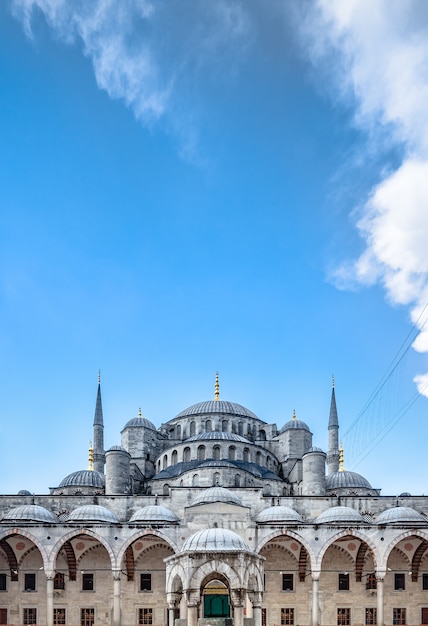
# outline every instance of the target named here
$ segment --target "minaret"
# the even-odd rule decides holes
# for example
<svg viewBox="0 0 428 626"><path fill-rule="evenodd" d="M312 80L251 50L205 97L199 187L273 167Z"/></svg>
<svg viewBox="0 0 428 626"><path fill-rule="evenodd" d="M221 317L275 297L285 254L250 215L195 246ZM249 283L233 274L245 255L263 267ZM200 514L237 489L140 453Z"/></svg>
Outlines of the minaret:
<svg viewBox="0 0 428 626"><path fill-rule="evenodd" d="M104 432L102 404L101 398L100 371L98 374L98 385L96 403L93 427L93 439L94 443L93 448L93 469L104 475L105 454L104 449Z"/></svg>
<svg viewBox="0 0 428 626"><path fill-rule="evenodd" d="M332 390L328 430L328 442L327 465L328 474L331 474L339 470L339 426L336 403L335 394L334 377L332 377Z"/></svg>

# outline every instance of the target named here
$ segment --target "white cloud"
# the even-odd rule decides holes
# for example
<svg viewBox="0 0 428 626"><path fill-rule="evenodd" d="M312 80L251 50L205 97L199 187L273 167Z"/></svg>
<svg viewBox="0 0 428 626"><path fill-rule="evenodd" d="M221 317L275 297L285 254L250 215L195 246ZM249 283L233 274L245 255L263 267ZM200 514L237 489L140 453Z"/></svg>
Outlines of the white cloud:
<svg viewBox="0 0 428 626"><path fill-rule="evenodd" d="M357 283L368 285L379 283L384 287L387 297L392 303L408 306L410 317L420 332L412 347L419 352L428 352L428 331L425 326L428 315L425 305L428 301L428 106L428 3L420 0L345 0L318 0L316 8L306 16L303 28L315 66L328 62L328 70L336 97L354 104L356 124L368 131L376 146L376 136L389 134L390 145L400 145L403 153L401 165L394 171L386 173L372 191L361 209L357 226L366 247L358 259L347 263L336 271L334 279L339 287L353 287ZM428 374L414 377L419 391L428 397Z"/></svg>

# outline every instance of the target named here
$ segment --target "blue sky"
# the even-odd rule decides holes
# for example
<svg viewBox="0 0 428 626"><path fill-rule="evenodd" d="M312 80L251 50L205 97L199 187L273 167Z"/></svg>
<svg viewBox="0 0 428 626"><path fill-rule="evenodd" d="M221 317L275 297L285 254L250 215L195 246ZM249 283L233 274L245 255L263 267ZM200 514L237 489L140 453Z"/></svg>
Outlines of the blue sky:
<svg viewBox="0 0 428 626"><path fill-rule="evenodd" d="M326 448L331 379L334 372L346 468L360 472L385 494L428 493L424 460L427 435L428 309L428 125L426 103L428 84L428 8L424 1L366 0L300 2L273 0L217 0L128 1L15 0L0 4L1 88L0 143L0 391L1 426L0 493L16 493L20 488L44 494L70 472L86 468L99 368L102 376L106 448L120 442L120 428L142 408L143 415L159 426L191 404L213 397L215 371L220 373L221 397L245 405L265 421L282 426L294 413L310 425L316 445ZM365 406L385 374L392 373L372 402ZM389 370L398 354L399 367Z"/></svg>

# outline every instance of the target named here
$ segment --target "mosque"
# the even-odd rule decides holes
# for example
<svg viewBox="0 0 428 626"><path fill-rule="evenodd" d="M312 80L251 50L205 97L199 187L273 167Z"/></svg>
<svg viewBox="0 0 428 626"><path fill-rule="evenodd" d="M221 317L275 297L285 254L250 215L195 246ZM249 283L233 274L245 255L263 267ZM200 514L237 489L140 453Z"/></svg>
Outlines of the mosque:
<svg viewBox="0 0 428 626"><path fill-rule="evenodd" d="M428 624L428 496L384 496L360 474L344 470L334 383L329 407L324 408L329 450L314 446L309 426L295 415L282 426L266 423L243 405L221 399L217 375L213 399L190 406L158 428L140 413L124 425L119 443L105 451L101 385L98 381L89 468L68 475L46 495L34 495L24 489L16 495L0 495L0 624L155 626L324 626Z"/></svg>

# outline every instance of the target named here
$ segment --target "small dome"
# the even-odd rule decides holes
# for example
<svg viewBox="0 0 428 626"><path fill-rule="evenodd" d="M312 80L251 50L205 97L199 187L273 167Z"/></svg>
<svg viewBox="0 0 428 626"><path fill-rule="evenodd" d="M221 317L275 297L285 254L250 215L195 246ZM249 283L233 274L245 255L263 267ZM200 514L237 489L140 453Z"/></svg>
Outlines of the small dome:
<svg viewBox="0 0 428 626"><path fill-rule="evenodd" d="M22 505L10 510L2 517L3 521L31 522L46 523L52 524L57 522L57 518L47 509L41 506L35 505Z"/></svg>
<svg viewBox="0 0 428 626"><path fill-rule="evenodd" d="M257 416L249 410L241 405L223 400L212 400L199 403L191 406L180 413L175 417L178 418L192 416L216 414L222 414L254 418L258 420Z"/></svg>
<svg viewBox="0 0 428 626"><path fill-rule="evenodd" d="M175 513L166 507L158 505L148 505L137 510L132 516L129 521L130 524L135 523L159 523L166 524L177 523L179 520Z"/></svg>
<svg viewBox="0 0 428 626"><path fill-rule="evenodd" d="M197 497L191 502L191 506L219 502L238 505L238 506L242 506L242 502L240 498L236 495L227 489L219 486L215 486L207 489L201 494Z"/></svg>
<svg viewBox="0 0 428 626"><path fill-rule="evenodd" d="M315 524L353 522L361 523L365 523L363 518L358 511L350 507L346 506L335 506L337 507L332 507L324 511L319 515L318 515L314 521Z"/></svg>
<svg viewBox="0 0 428 626"><path fill-rule="evenodd" d="M185 440L186 443L200 441L211 440L215 440L232 441L244 443L248 444L250 441L244 437L233 433L226 432L212 431L202 433Z"/></svg>
<svg viewBox="0 0 428 626"><path fill-rule="evenodd" d="M182 547L182 552L233 552L242 551L251 552L250 548L244 539L234 532L230 530L221 528L211 528L198 531L189 537L184 543Z"/></svg>
<svg viewBox="0 0 428 626"><path fill-rule="evenodd" d="M91 505L84 505L76 508L67 516L67 522L94 522L117 523L119 521L114 513L105 507L93 504Z"/></svg>
<svg viewBox="0 0 428 626"><path fill-rule="evenodd" d="M404 492L400 494L399 493L399 497L409 497L412 495L408 492Z"/></svg>
<svg viewBox="0 0 428 626"><path fill-rule="evenodd" d="M291 419L281 428L280 433L280 434L288 430L297 429L303 430L310 431L309 427L306 423L301 420L297 419Z"/></svg>
<svg viewBox="0 0 428 626"><path fill-rule="evenodd" d="M30 496L32 495L31 492L25 489L23 489L19 491L17 495L22 496Z"/></svg>
<svg viewBox="0 0 428 626"><path fill-rule="evenodd" d="M377 523L381 525L386 524L416 523L420 524L423 523L424 525L428 524L428 520L423 515L413 508L396 506L398 507L393 507L382 512L377 518Z"/></svg>
<svg viewBox="0 0 428 626"><path fill-rule="evenodd" d="M313 452L327 454L319 447L313 446L304 454L308 454Z"/></svg>
<svg viewBox="0 0 428 626"><path fill-rule="evenodd" d="M113 451L117 451L124 452L130 456L126 449L120 445L113 445L106 451L108 452Z"/></svg>
<svg viewBox="0 0 428 626"><path fill-rule="evenodd" d="M326 481L326 489L328 490L344 488L352 489L353 488L357 488L372 489L371 485L364 477L359 474L355 472L347 471L337 471L327 476Z"/></svg>
<svg viewBox="0 0 428 626"><path fill-rule="evenodd" d="M139 428L143 427L146 428L153 430L157 430L155 426L152 422L147 419L142 417L143 416L137 416L137 417L130 419L125 425L123 429L124 430L125 430L129 428Z"/></svg>
<svg viewBox="0 0 428 626"><path fill-rule="evenodd" d="M275 506L269 507L263 510L257 515L256 520L257 523L299 523L299 524L303 523L303 520L299 513L293 509L289 507L279 505L281 506Z"/></svg>
<svg viewBox="0 0 428 626"><path fill-rule="evenodd" d="M81 470L68 475L60 482L59 488L66 487L94 487L98 488L103 489L105 485L105 481L104 476L100 473L94 470Z"/></svg>

